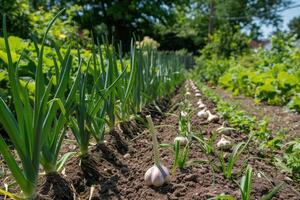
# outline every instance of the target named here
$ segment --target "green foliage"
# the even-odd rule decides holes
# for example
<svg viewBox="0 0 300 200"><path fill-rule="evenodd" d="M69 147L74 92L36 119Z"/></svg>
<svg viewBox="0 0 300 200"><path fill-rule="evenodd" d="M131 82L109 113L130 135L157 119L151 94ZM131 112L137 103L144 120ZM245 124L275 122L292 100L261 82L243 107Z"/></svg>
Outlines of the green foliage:
<svg viewBox="0 0 300 200"><path fill-rule="evenodd" d="M251 137L250 136L248 140L246 143L242 142L241 142L234 146L232 152L229 156L229 158L227 162L225 160L223 151L220 153L219 158L220 164L220 168L222 172L225 177L225 178L230 179L232 178L232 174L234 165L237 160L238 160L240 156L248 145L251 139Z"/></svg>
<svg viewBox="0 0 300 200"><path fill-rule="evenodd" d="M19 63L15 64L12 59L6 26L6 19L4 15L3 20L3 24L5 48L7 54L8 66L8 76L11 95L13 99L13 105L14 109L10 109L2 98L0 100L0 121L16 149L22 164L22 167L20 167L7 145L2 136L0 134L0 151L18 185L19 185L26 199L31 199L35 198L39 170L40 156L44 141L51 126L55 121L56 112L60 112L64 113L63 108L59 106L61 101L59 98L59 94L63 94L65 92L67 80L68 78L67 73L61 74L61 80L65 83L62 83L53 90L54 94L54 97L50 94L53 87L52 81L46 83L42 71L44 45L47 33L54 22L61 12L60 11L49 24L43 38L41 47L38 53L38 65L35 74L35 94L33 104L26 86L22 86L18 78L17 69Z"/></svg>
<svg viewBox="0 0 300 200"><path fill-rule="evenodd" d="M31 31L32 26L31 25L29 16L30 12L30 6L29 6L27 1L25 0L1 0L0 3L0 19L2 19L4 14L6 14L7 18L7 22L8 32L16 36L27 38Z"/></svg>
<svg viewBox="0 0 300 200"><path fill-rule="evenodd" d="M48 39L55 41L59 45L67 43L74 43L71 45L75 45L78 43L85 47L91 44L91 39L88 30L84 29L80 30L79 25L74 19L77 13L83 9L79 6L75 5L65 10L64 15L57 19L56 23L54 24L49 33ZM59 10L59 7L54 7L50 10L45 10L41 7L28 15L29 17L32 28L32 32L39 36L43 34L43 32L47 25L47 22L51 20Z"/></svg>
<svg viewBox="0 0 300 200"><path fill-rule="evenodd" d="M177 168L182 169L184 169L187 165L188 157L190 149L190 144L186 144L183 148L182 145L181 146L180 141L176 141L174 145L174 153L175 157L174 158L173 170L174 172Z"/></svg>
<svg viewBox="0 0 300 200"><path fill-rule="evenodd" d="M221 86L236 94L243 94L247 96L255 97L256 102L265 101L273 105L287 105L291 108L299 111L299 97L298 95L300 91L300 64L299 60L300 56L300 50L293 46L294 40L295 38L283 35L275 35L272 40L272 46L271 50L259 49L256 51L235 57L225 58L213 56L207 59L202 56L197 59L198 68L197 70L200 75L200 80L208 81Z"/></svg>
<svg viewBox="0 0 300 200"><path fill-rule="evenodd" d="M290 31L292 34L296 34L298 39L300 38L300 17L298 16L299 17L295 17L289 22L288 26L290 30Z"/></svg>
<svg viewBox="0 0 300 200"><path fill-rule="evenodd" d="M241 55L249 51L249 44L250 40L249 39L245 34L240 31L240 27L236 26L236 27L225 26L221 28L223 29L218 30L211 36L210 36L208 44L200 51L201 55L206 59L209 59L213 57L211 56L217 56L218 58L223 57L228 58L232 56L236 56Z"/></svg>
<svg viewBox="0 0 300 200"><path fill-rule="evenodd" d="M239 27L231 28L226 28L225 26L225 30L221 30L217 31L211 36L210 40L206 46L200 51L201 55L196 60L196 65L200 67L197 68L197 73L199 74L202 81L208 81L213 83L217 83L219 78L234 64L237 56L246 54L249 50L249 40L245 34L241 33Z"/></svg>
<svg viewBox="0 0 300 200"><path fill-rule="evenodd" d="M240 187L241 194L242 200L250 200L251 189L252 185L252 178L253 174L252 172L252 168L251 166L247 166L246 172L246 176L245 174L241 179L239 187Z"/></svg>
<svg viewBox="0 0 300 200"><path fill-rule="evenodd" d="M300 177L300 140L298 139L296 139L286 144L286 146L284 154L282 158L277 158L277 162L276 163L282 170L291 174L293 174L293 176L295 179L299 179Z"/></svg>

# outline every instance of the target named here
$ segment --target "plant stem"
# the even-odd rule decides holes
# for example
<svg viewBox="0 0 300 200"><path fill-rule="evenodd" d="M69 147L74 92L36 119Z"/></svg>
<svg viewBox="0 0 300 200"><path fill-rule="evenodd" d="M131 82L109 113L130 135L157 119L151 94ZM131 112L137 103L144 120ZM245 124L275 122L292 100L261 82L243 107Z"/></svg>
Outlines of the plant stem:
<svg viewBox="0 0 300 200"><path fill-rule="evenodd" d="M155 165L159 166L160 164L159 151L158 147L158 143L157 139L156 132L152 119L150 115L147 115L146 118L149 126L150 132L152 136L153 146L154 157L154 161Z"/></svg>

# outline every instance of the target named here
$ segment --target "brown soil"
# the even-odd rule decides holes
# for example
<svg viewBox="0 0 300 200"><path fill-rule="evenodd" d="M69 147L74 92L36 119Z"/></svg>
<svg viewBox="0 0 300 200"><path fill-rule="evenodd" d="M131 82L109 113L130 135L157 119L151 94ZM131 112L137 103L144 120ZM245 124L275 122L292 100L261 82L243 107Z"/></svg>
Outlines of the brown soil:
<svg viewBox="0 0 300 200"><path fill-rule="evenodd" d="M171 174L171 178L170 183L158 188L145 186L143 178L147 169L153 165L151 137L145 128L143 117L147 114L151 114L157 127L158 133L158 141L161 143L172 143L178 131L178 116L181 110L179 104L185 99L185 95L184 87L181 87L171 99L167 99L157 104L165 114L160 113L152 104L141 112L141 119L123 123L116 127L111 133L105 136L105 142L99 145L95 145L90 148L88 157L80 159L77 157L73 157L67 161L65 168L65 175L57 177L57 174L53 179L43 178L46 182L40 187L41 198L45 195L53 199L68 199L71 191L73 193L71 198L80 199L190 199L207 199L222 193L230 194L240 199L240 195L239 188L234 181L226 179L218 168L219 163L217 157L218 151L212 155L208 155L201 151L199 144L193 140L190 148L189 161L194 164L183 170L177 170ZM272 199L300 199L300 185L288 180L285 175L281 173L274 167L266 162L263 157L264 156L251 142L249 146L238 160L234 168L233 178L239 182L247 162L251 165L254 171L251 199L259 199L274 187L277 183L285 182L285 184L278 194ZM196 133L202 132L206 139L211 137L213 131L223 123L222 118L218 122L210 123L205 123L196 116L198 110L194 110L195 112L192 118L192 130ZM162 163L171 170L174 157L172 149L164 148L160 149ZM247 134L234 132L230 136L234 143L248 140ZM205 97L201 97L203 101L214 114L215 105ZM199 97L194 97L192 91L192 95L186 97L192 104L195 109ZM64 144L63 150L70 151L75 149L70 145ZM55 186L62 184L60 188L56 190ZM217 141L220 137L221 136L217 136ZM226 153L230 153L230 149Z"/></svg>
<svg viewBox="0 0 300 200"><path fill-rule="evenodd" d="M60 174L55 173L51 173L41 178L40 182L41 184L39 187L39 195L38 199L51 199L60 200L58 199L72 200L73 198L73 191L71 190L71 186L69 182L64 179Z"/></svg>

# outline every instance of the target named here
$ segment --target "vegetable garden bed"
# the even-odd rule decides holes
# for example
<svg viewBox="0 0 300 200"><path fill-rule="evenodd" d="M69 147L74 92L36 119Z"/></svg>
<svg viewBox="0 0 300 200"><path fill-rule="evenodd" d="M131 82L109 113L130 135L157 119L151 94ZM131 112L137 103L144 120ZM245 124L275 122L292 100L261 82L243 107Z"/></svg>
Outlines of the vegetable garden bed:
<svg viewBox="0 0 300 200"><path fill-rule="evenodd" d="M284 182L283 186L276 195L276 199L299 199L299 185L295 184L285 175L281 173L273 166L266 162L264 152L260 152L255 144L251 142L238 159L233 168L232 178L226 179L218 167L220 150L216 150L213 154L206 154L198 141L192 139L186 168L171 171L171 179L169 183L159 188L145 186L143 177L148 167L152 165L152 148L150 135L141 121L133 120L122 124L111 134L106 135L104 143L92 146L89 150L89 157L80 161L79 157L72 157L65 165L62 175L42 177L40 181L39 191L41 199L96 199L206 199L213 198L223 193L231 195L237 198L241 198L239 188L237 184L245 173L246 162L253 167L253 180L251 192L251 199L259 199L270 191L277 185ZM164 113L160 114L154 105L144 109L140 116L151 114L158 132L158 140L160 144L171 144L178 132L179 116L182 110L180 104L185 100L195 106L199 98L193 95L186 95L185 87L181 87L172 98L162 101L158 105ZM192 106L191 130L196 133L201 132L206 140L211 137L212 133L223 124L223 120L207 123L196 115L198 110ZM174 159L173 150L165 146L160 148L161 162L171 170ZM249 140L244 132L233 132L230 136L232 143L236 143ZM214 114L215 104L202 95L201 99ZM74 145L64 144L62 149L63 153L71 150ZM232 150L225 150L225 157L230 154ZM214 144L221 138L217 135Z"/></svg>

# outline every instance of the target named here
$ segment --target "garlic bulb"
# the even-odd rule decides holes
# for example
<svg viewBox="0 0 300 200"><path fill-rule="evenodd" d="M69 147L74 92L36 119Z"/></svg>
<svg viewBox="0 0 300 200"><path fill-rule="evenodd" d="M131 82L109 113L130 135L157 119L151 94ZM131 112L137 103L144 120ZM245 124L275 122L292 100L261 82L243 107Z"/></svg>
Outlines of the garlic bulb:
<svg viewBox="0 0 300 200"><path fill-rule="evenodd" d="M197 97L198 97L202 96L200 92L199 94L198 92L194 95Z"/></svg>
<svg viewBox="0 0 300 200"><path fill-rule="evenodd" d="M150 186L152 185L156 187L162 186L163 184L168 182L170 180L170 176L168 170L165 166L161 165L153 165L152 167L147 170L144 176L144 178L146 185Z"/></svg>
<svg viewBox="0 0 300 200"><path fill-rule="evenodd" d="M178 140L180 144L180 145L185 146L189 141L187 137L181 136L177 136L176 138L175 136L174 142L175 144Z"/></svg>
<svg viewBox="0 0 300 200"><path fill-rule="evenodd" d="M202 103L197 106L201 109L206 107L207 106L203 103Z"/></svg>
<svg viewBox="0 0 300 200"><path fill-rule="evenodd" d="M160 159L158 145L156 134L156 129L155 131L154 125L152 119L150 115L147 115L146 118L148 122L149 126L150 132L152 135L153 146L154 158L154 165L147 170L144 176L144 178L146 185L150 186L151 185L158 187L169 181L170 177L168 169L160 163Z"/></svg>
<svg viewBox="0 0 300 200"><path fill-rule="evenodd" d="M183 111L182 110L180 114L182 117L186 117L187 116L187 112Z"/></svg>
<svg viewBox="0 0 300 200"><path fill-rule="evenodd" d="M223 122L222 126L217 129L216 128L216 132L222 134L229 135L236 129L229 127L225 127Z"/></svg>
<svg viewBox="0 0 300 200"><path fill-rule="evenodd" d="M204 109L198 112L197 115L199 117L203 119L207 119L208 115L207 110L205 107Z"/></svg>
<svg viewBox="0 0 300 200"><path fill-rule="evenodd" d="M206 107L206 106L202 101L200 98L197 103L198 107L201 109Z"/></svg>
<svg viewBox="0 0 300 200"><path fill-rule="evenodd" d="M222 134L221 138L217 143L217 147L221 149L229 149L231 146L231 142L228 138L227 140Z"/></svg>
<svg viewBox="0 0 300 200"><path fill-rule="evenodd" d="M197 103L197 105L202 104L203 104L202 100L200 98Z"/></svg>
<svg viewBox="0 0 300 200"><path fill-rule="evenodd" d="M186 93L186 95L190 95L191 94L188 90Z"/></svg>
<svg viewBox="0 0 300 200"><path fill-rule="evenodd" d="M210 122L215 122L219 120L219 117L216 115L211 114L211 113L209 110L207 111L208 115L207 121Z"/></svg>

